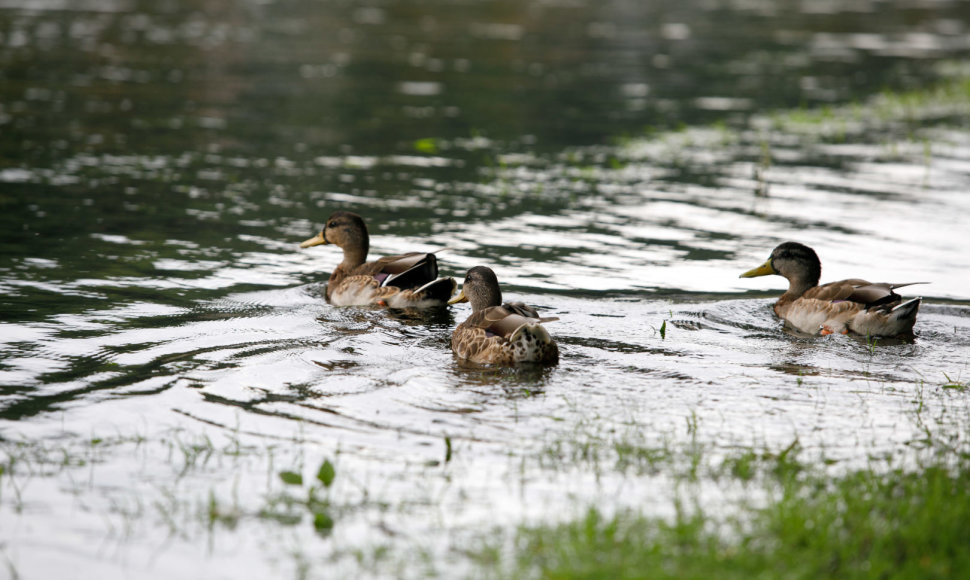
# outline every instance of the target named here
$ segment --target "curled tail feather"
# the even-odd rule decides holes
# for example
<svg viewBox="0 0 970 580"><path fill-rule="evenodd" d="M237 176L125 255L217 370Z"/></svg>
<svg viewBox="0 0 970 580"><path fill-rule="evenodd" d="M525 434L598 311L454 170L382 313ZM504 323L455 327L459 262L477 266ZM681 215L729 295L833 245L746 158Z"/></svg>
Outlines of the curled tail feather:
<svg viewBox="0 0 970 580"><path fill-rule="evenodd" d="M921 303L922 297L916 297L900 304L891 309L890 318L897 320L905 320L911 318L915 319L915 317Z"/></svg>
<svg viewBox="0 0 970 580"><path fill-rule="evenodd" d="M453 278L440 278L427 283L414 291L414 294L421 296L423 299L441 301L444 305L453 294L457 284Z"/></svg>

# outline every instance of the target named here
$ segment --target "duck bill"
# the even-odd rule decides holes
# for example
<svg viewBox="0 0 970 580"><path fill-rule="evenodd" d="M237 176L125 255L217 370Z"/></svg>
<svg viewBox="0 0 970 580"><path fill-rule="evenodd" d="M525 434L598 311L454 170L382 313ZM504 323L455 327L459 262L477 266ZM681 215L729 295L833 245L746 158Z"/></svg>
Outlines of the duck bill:
<svg viewBox="0 0 970 580"><path fill-rule="evenodd" d="M738 277L742 278L749 278L777 274L776 270L772 267L771 260L765 261L765 263L758 267L745 272Z"/></svg>
<svg viewBox="0 0 970 580"><path fill-rule="evenodd" d="M447 304L451 305L459 303L468 302L468 298L464 295L463 288L461 289L457 295L449 300Z"/></svg>
<svg viewBox="0 0 970 580"><path fill-rule="evenodd" d="M328 243L322 231L315 236L305 241L300 244L300 248L307 248L319 245L324 245L328 244Z"/></svg>

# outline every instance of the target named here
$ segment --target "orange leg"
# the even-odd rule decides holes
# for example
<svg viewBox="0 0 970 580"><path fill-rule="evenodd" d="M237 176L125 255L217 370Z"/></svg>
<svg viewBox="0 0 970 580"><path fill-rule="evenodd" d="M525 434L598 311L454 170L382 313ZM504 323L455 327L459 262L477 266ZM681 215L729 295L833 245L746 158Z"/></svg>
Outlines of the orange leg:
<svg viewBox="0 0 970 580"><path fill-rule="evenodd" d="M836 333L830 326L826 325L820 325L820 334L824 336L830 335ZM847 327L841 330L840 333L844 335L848 334L849 331Z"/></svg>

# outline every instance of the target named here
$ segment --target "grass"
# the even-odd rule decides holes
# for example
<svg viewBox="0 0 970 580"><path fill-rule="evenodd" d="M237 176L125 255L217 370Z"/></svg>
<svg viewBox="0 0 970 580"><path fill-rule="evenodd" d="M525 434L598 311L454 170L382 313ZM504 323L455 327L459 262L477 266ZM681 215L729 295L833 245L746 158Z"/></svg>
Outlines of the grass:
<svg viewBox="0 0 970 580"><path fill-rule="evenodd" d="M947 373L943 373L944 378L945 376L946 382L942 386L943 389L952 389L962 391L966 390L968 387L968 383L965 381L961 381L959 377L955 378L951 378Z"/></svg>
<svg viewBox="0 0 970 580"><path fill-rule="evenodd" d="M486 574L509 578L589 579L598 578L793 578L959 578L970 568L970 453L946 445L934 446L917 470L864 468L832 477L817 463L802 463L797 460L797 441L780 453L763 453L744 450L721 461L709 474L751 483L768 498L759 505L743 500L734 505L703 511L697 501L675 500L676 515L672 518L648 517L633 509L623 509L609 516L593 506L582 516L564 523L521 526L512 534L510 553L499 547L509 538L489 538L475 555Z"/></svg>
<svg viewBox="0 0 970 580"><path fill-rule="evenodd" d="M775 113L770 118L770 124L776 129L795 134L804 133L818 134L833 141L844 141L849 133L863 131L869 126L901 121L915 125L929 117L935 117L965 114L970 97L970 78L964 69L942 70L945 78L935 86L908 91L885 91L862 104L853 104L812 109L799 109Z"/></svg>
<svg viewBox="0 0 970 580"><path fill-rule="evenodd" d="M516 576L538 576L546 578L755 578L951 578L970 568L970 528L966 524L970 511L970 471L952 475L941 469L931 469L919 474L894 473L884 477L861 471L831 483L813 479L788 485L782 498L763 509L755 511L749 524L734 523L728 538L718 530L711 515L679 511L673 523L626 512L607 518L594 509L582 520L548 528L525 528L519 533Z"/></svg>
<svg viewBox="0 0 970 580"><path fill-rule="evenodd" d="M581 520L553 527L524 528L518 536L515 577L576 578L951 578L970 568L970 528L966 524L970 511L970 471L951 474L941 469L931 469L919 474L896 473L881 477L869 472L859 472L830 483L813 479L788 485L781 499L752 514L752 522L729 524L731 535L719 531L712 516L680 510L672 523L628 512L606 518L594 508Z"/></svg>
<svg viewBox="0 0 970 580"><path fill-rule="evenodd" d="M886 90L861 102L822 107L787 109L757 113L739 125L716 122L707 126L695 126L666 131L649 130L636 137L617 140L616 150L608 153L599 148L572 151L560 159L565 165L559 170L589 182L623 182L624 172L640 168L644 160L649 161L653 179L675 177L688 170L696 181L700 172L710 171L712 154L720 165L742 153L752 164L752 184L755 197L769 197L771 192L771 174L789 163L781 153L794 147L801 152L818 144L872 143L874 138L882 144L881 160L909 159L924 167L924 184L928 182L937 137L930 131L937 125L953 125L953 119L964 119L970 111L970 70L963 63L949 62L937 65L940 80L931 86L910 90ZM500 167L500 173L513 171L520 188L528 180L519 166Z"/></svg>
<svg viewBox="0 0 970 580"><path fill-rule="evenodd" d="M520 159L508 156L487 169L493 176L488 192L510 206L529 204L540 214L548 204L559 212L564 205L588 205L592 199L606 200L645 180L655 183L688 181L697 185L723 186L725 177L738 184L737 163L746 163L751 175L744 180L755 198L768 198L787 181L787 168L797 163L820 162L827 164L846 158L832 152L828 145L865 144L872 149L866 158L880 162L906 162L922 169L921 184L929 187L935 159L947 155L950 144L940 136L940 128L959 127L970 111L970 70L959 62L937 65L940 78L934 85L912 90L884 91L857 103L759 112L743 119L664 131L650 130L636 136L617 139L613 148L594 146L570 149L554 159Z"/></svg>

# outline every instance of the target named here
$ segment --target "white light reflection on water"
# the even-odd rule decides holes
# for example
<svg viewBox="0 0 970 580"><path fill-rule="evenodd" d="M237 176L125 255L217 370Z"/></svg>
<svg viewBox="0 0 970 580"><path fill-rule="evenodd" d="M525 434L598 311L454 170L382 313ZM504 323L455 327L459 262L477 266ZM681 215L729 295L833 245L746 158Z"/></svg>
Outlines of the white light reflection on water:
<svg viewBox="0 0 970 580"><path fill-rule="evenodd" d="M130 215L101 224L117 207L90 216L98 230L80 258L68 249L15 261L0 286L20 317L0 325L3 473L0 477L0 552L23 577L48 577L76 570L97 578L225 577L323 575L354 577L385 547L397 555L373 567L386 575L423 577L418 551L460 577L469 544L490 527L572 517L594 504L606 511L629 505L649 515L670 516L682 482L664 466L622 466L616 447L626 444L678 455L695 443L719 455L741 448L782 450L798 440L808 461L824 458L839 472L891 455L905 466L927 428L967 434L968 391L943 385L970 379L970 309L967 300L970 141L965 130L967 103L944 102L893 113L877 103L853 117L843 108L799 126L792 119L756 118L748 125L697 128L558 152L506 152L503 142L480 136L423 141L434 155L410 149L325 151L240 154L68 151L45 167L4 168L0 177L8 187L76 185L62 202L72 213L119 183L132 184ZM341 257L334 247L296 249L337 208L352 208L369 218L373 254L442 248L442 272L459 278L477 263L495 267L508 299L524 299L561 320L548 326L562 349L562 363L551 369L482 370L460 366L449 353L448 333L469 312L466 306L425 314L331 307L322 301L320 283ZM771 314L769 296L781 293L782 279L738 280L785 238L806 242L822 255L825 280L857 275L877 281L930 281L915 291L926 296L914 340L882 340L872 347L860 337L807 338L788 334ZM792 67L810 67L810 54L859 62L864 51L892 54L902 48L920 57L965 39L831 35L785 57ZM323 458L334 460L338 476L327 498L336 527L329 536L315 534L303 499L310 485L285 487L278 472L298 469L309 483ZM420 100L458 96L456 79L421 81L410 71L393 87ZM524 44L532 28L486 21L471 34L504 44ZM238 120L217 110L182 116L231 141L252 136L229 134ZM701 502L718 510L747 491L706 479L697 483ZM667 78L630 76L619 92L645 106ZM700 93L685 101L705 110L744 110L750 99ZM703 40L704 26L657 24L680 45ZM343 77L343 67L288 62L273 70ZM142 211L177 193L179 213L145 217ZM658 69L683 67L685 57L675 52L646 59ZM357 21L375 27L395 18L390 10L356 14ZM118 83L139 80L133 68L94 69ZM301 42L306 23L290 17L278 32ZM628 30L596 26L596 37L632 43ZM729 64L758 74L757 54ZM184 28L193 43L205 43L205 26ZM745 3L756 14L779 10L777 3ZM178 25L153 34L154 39L178 38ZM804 81L828 95L825 78ZM32 2L38 10L65 3ZM839 13L845 2L818 10ZM244 94L227 99L243 108Z"/></svg>

